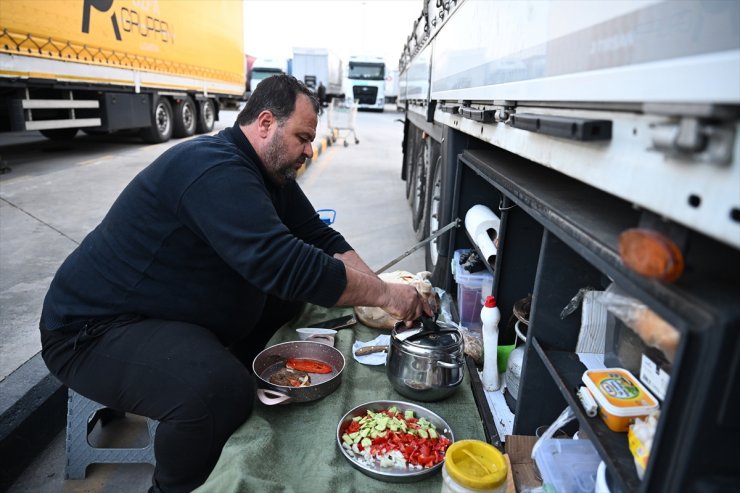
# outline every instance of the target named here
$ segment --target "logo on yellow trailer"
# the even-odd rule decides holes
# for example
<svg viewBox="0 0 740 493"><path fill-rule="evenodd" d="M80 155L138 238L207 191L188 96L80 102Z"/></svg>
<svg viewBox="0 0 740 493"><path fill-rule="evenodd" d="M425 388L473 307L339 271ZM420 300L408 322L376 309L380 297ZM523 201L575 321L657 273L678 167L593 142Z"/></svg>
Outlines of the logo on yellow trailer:
<svg viewBox="0 0 740 493"><path fill-rule="evenodd" d="M128 33L137 33L141 36L146 38L151 37L165 43L173 43L173 38L171 29L169 25L166 21L148 15L144 16L139 14L137 10L121 7L120 12L120 27L119 24L119 18L115 9L111 12L110 20L117 41L122 41L121 30ZM82 27L82 33L90 33L90 25L91 13L93 9L102 13L110 11L113 6L114 0L84 0L83 6Z"/></svg>

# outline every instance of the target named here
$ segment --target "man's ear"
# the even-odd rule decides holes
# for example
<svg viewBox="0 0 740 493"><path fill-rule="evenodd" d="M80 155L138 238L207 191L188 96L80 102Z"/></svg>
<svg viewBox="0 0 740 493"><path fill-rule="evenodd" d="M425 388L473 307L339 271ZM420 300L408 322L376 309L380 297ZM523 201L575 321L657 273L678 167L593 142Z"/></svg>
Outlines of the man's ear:
<svg viewBox="0 0 740 493"><path fill-rule="evenodd" d="M267 138L269 135L270 129L276 121L274 115L269 110L264 110L258 115L257 120L257 125L258 133L261 138Z"/></svg>

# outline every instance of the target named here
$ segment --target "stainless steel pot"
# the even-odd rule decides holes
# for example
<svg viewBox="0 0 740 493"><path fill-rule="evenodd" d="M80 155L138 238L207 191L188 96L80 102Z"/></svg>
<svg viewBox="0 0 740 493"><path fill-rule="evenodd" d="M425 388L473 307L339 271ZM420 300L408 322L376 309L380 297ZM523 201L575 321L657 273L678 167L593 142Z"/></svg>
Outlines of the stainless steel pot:
<svg viewBox="0 0 740 493"><path fill-rule="evenodd" d="M253 362L253 372L257 379L258 386L257 397L264 405L271 405L300 402L306 402L320 399L333 392L340 385L342 373L345 365L345 359L341 352L326 344L308 341L291 341L268 347L257 355ZM272 384L269 379L274 373L284 368L288 358L304 358L317 360L332 366L332 372L327 374L310 373L311 385L304 387L291 387Z"/></svg>
<svg viewBox="0 0 740 493"><path fill-rule="evenodd" d="M387 357L386 370L390 382L396 391L409 398L420 401L432 401L441 400L450 396L462 382L464 374L464 348L462 334L455 328L436 328L431 330L420 323L409 329L401 322L395 326L391 333L391 340Z"/></svg>

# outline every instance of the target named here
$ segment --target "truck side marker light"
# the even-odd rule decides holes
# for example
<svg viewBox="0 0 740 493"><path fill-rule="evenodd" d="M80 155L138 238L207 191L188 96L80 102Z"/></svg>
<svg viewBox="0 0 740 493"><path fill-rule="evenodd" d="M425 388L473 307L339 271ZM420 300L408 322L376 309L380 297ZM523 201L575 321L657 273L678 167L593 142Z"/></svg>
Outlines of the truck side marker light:
<svg viewBox="0 0 740 493"><path fill-rule="evenodd" d="M642 275L667 282L673 282L681 276L685 267L683 254L674 241L659 232L642 228L633 228L622 232L619 237L619 254L625 266Z"/></svg>

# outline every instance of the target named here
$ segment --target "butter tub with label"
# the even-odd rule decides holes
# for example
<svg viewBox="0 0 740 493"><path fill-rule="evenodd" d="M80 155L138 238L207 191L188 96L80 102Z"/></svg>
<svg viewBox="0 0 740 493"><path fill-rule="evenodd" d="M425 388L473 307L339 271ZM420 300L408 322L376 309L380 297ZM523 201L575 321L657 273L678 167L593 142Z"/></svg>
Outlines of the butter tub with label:
<svg viewBox="0 0 740 493"><path fill-rule="evenodd" d="M646 416L651 412L658 409L658 400L628 371L621 368L610 368L606 369L587 370L583 375L582 380L593 395L599 407L599 414L610 429L616 432L626 432L629 426L636 418Z"/></svg>

